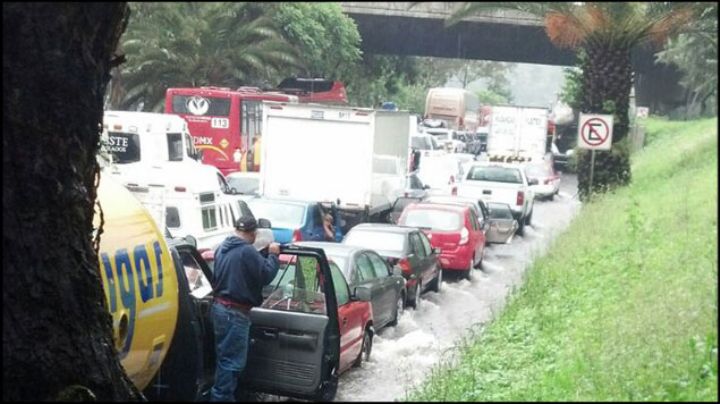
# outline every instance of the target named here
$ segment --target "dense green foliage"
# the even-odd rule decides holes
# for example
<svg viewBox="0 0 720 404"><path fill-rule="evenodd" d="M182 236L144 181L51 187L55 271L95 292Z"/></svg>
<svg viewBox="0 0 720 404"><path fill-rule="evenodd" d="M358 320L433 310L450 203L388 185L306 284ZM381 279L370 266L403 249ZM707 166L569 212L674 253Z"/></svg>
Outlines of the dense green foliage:
<svg viewBox="0 0 720 404"><path fill-rule="evenodd" d="M354 66L360 61L362 54L360 47L361 38L353 20L343 13L339 3L300 3L276 3L266 11L275 22L284 38L297 50L298 58L302 61L303 65L300 70L287 69L283 71L284 75L298 75L304 77L326 77L338 80L347 80Z"/></svg>
<svg viewBox="0 0 720 404"><path fill-rule="evenodd" d="M676 66L681 72L683 77L680 83L688 92L689 97L686 116L692 116L708 114L712 116L717 114L718 63L718 12L717 3L705 3L701 5L704 9L690 31L680 34L674 38L670 38L664 50L656 55L658 61ZM708 108L709 103L712 108Z"/></svg>
<svg viewBox="0 0 720 404"><path fill-rule="evenodd" d="M601 196L584 206L567 231L558 237L545 256L537 259L527 273L526 283L510 300L504 312L477 337L470 337L457 352L458 356L454 366L440 366L419 390L409 395L412 400L454 401L718 401L718 311L717 222L718 188L717 122L716 118L682 123L648 119L648 146L633 156L634 179L631 185Z"/></svg>
<svg viewBox="0 0 720 404"><path fill-rule="evenodd" d="M286 77L320 77L345 82L351 105L377 107L384 101L395 101L400 108L423 114L425 97L429 88L443 85L451 78L456 78L464 85L481 77L486 83L485 95L491 99L510 99L509 83L506 76L510 68L507 63L363 54L360 49L361 39L355 22L343 13L339 3L303 3L130 3L132 12L129 24L117 52L125 55L126 62L114 72L107 108L118 109L162 110L165 89L170 87L223 86L234 88L245 85L271 89Z"/></svg>

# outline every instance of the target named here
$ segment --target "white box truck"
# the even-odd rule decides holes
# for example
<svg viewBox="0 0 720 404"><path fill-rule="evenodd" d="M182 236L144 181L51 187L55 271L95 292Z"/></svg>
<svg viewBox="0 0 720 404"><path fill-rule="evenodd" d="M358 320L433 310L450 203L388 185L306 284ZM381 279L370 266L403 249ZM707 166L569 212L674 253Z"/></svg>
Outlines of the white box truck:
<svg viewBox="0 0 720 404"><path fill-rule="evenodd" d="M259 194L265 197L275 198L279 197L326 203L336 203L340 210L359 211L363 220L372 220L391 209L399 190L404 189L409 145L409 113L405 111L391 111L313 104L295 104L266 101L263 107L263 153Z"/></svg>
<svg viewBox="0 0 720 404"><path fill-rule="evenodd" d="M492 106L490 124L488 130L486 151L490 161L531 161L544 158L547 149L548 121L549 110L544 108L507 106Z"/></svg>

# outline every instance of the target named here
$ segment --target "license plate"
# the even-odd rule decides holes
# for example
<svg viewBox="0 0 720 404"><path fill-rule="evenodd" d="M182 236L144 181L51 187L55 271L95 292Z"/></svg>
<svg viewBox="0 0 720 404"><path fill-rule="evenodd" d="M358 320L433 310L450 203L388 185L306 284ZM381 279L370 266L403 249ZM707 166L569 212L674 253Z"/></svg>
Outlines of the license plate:
<svg viewBox="0 0 720 404"><path fill-rule="evenodd" d="M488 195L492 193L492 191L490 190L483 190L483 194L486 195Z"/></svg>

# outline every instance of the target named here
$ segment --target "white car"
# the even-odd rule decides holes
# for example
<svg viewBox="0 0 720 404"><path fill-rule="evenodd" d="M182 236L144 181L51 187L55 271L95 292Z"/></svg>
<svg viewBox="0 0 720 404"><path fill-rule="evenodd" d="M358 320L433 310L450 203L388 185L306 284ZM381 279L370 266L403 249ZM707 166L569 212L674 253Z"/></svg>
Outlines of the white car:
<svg viewBox="0 0 720 404"><path fill-rule="evenodd" d="M545 198L553 200L555 195L559 193L560 176L555 172L551 161L546 161L538 163L530 163L525 166L525 172L528 178L533 179L537 179L538 183L537 185L532 185L531 188L534 192L536 198Z"/></svg>
<svg viewBox="0 0 720 404"><path fill-rule="evenodd" d="M525 225L530 225L534 206L534 193L531 187L539 182L535 179L529 179L525 173L524 166L520 165L489 162L477 162L467 166L468 170L462 181L457 186L457 195L474 198L482 199L486 204L492 202L509 204L513 216L518 222L517 234L523 235Z"/></svg>
<svg viewBox="0 0 720 404"><path fill-rule="evenodd" d="M465 142L460 139L460 134L454 130L450 129L440 128L427 128L424 132L432 135L439 144L444 144L447 151L454 153L460 153L465 151Z"/></svg>
<svg viewBox="0 0 720 404"><path fill-rule="evenodd" d="M259 190L260 174L259 172L235 172L226 176L229 187L237 193L247 195L258 195Z"/></svg>

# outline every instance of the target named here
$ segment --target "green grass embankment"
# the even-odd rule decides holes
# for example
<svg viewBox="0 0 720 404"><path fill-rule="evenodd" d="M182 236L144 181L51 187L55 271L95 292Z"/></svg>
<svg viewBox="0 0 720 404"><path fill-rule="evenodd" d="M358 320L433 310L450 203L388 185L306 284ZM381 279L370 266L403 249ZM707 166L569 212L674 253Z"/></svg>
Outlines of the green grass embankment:
<svg viewBox="0 0 720 404"><path fill-rule="evenodd" d="M584 207L565 233L558 237L546 255L538 259L528 271L525 284L510 300L503 313L476 338L459 347L457 363L452 367L441 364L421 387L407 397L412 400L453 401L540 401L589 400L718 401L717 358L717 304L718 300L717 235L718 177L717 122L715 118L688 122L671 122L659 119L648 119L647 147L633 156L633 180L630 186L600 197Z"/></svg>

